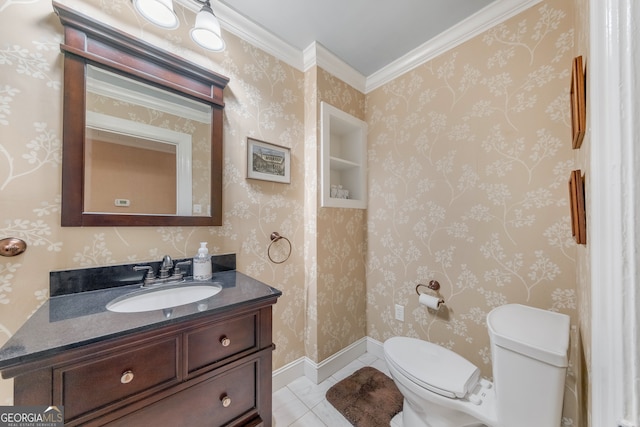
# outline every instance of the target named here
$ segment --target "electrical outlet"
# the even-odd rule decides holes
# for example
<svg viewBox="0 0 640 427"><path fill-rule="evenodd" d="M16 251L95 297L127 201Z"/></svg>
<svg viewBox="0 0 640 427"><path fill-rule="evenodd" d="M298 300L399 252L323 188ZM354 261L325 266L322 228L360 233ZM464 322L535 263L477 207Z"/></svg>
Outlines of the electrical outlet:
<svg viewBox="0 0 640 427"><path fill-rule="evenodd" d="M400 321L404 321L404 306L397 304L395 306L395 319Z"/></svg>

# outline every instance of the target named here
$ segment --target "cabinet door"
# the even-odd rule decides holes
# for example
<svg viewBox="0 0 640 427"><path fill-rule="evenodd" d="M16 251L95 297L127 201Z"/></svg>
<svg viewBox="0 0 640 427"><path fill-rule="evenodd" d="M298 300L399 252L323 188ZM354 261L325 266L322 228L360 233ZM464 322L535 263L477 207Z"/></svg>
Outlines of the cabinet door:
<svg viewBox="0 0 640 427"><path fill-rule="evenodd" d="M226 425L261 425L260 411L261 399L258 393L260 381L261 364L267 362L261 357L252 360L231 364L235 366L221 368L207 379L168 397L112 422L106 425L110 427L153 426L216 427Z"/></svg>

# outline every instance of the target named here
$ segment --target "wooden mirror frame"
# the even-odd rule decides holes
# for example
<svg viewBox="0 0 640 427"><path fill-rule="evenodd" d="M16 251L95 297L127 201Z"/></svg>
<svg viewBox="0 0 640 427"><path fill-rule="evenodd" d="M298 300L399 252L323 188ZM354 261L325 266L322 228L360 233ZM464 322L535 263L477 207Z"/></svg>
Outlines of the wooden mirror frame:
<svg viewBox="0 0 640 427"><path fill-rule="evenodd" d="M54 0L53 7L64 27L64 44L60 44L64 55L63 147L62 160L62 193L61 226L211 226L222 225L222 199L223 91L229 79L74 11ZM112 71L206 103L212 107L211 128L211 216L193 216L84 213L84 172L86 64L93 64Z"/></svg>

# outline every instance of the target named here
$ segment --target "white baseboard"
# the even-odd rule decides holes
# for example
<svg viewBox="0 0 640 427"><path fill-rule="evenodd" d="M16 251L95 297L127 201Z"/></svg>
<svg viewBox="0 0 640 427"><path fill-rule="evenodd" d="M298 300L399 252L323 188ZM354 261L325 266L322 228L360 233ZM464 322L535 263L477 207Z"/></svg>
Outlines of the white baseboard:
<svg viewBox="0 0 640 427"><path fill-rule="evenodd" d="M361 356L366 353L367 349L366 342L367 338L364 337L329 357L318 364L315 363L309 359L305 365L305 375L316 384L320 383Z"/></svg>
<svg viewBox="0 0 640 427"><path fill-rule="evenodd" d="M377 357L381 359L384 359L384 354L383 343L379 341L369 337L367 337L367 353L368 353Z"/></svg>
<svg viewBox="0 0 640 427"><path fill-rule="evenodd" d="M305 356L298 359L274 371L272 375L272 389L274 392L285 386L294 380L300 377L305 376L316 384L320 383L366 353L369 353L379 358L383 358L383 347L381 342L368 337L364 337L341 350L319 363L316 363Z"/></svg>

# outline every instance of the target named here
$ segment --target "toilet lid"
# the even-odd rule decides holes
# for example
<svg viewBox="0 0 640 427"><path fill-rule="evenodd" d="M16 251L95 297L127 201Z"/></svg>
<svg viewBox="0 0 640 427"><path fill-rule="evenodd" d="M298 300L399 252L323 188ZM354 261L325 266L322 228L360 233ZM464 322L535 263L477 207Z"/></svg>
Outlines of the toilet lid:
<svg viewBox="0 0 640 427"><path fill-rule="evenodd" d="M431 391L450 398L462 398L475 387L480 377L480 370L470 362L458 354L438 345L423 340L406 337L394 337L384 342L384 350L387 361L392 364L413 382Z"/></svg>

